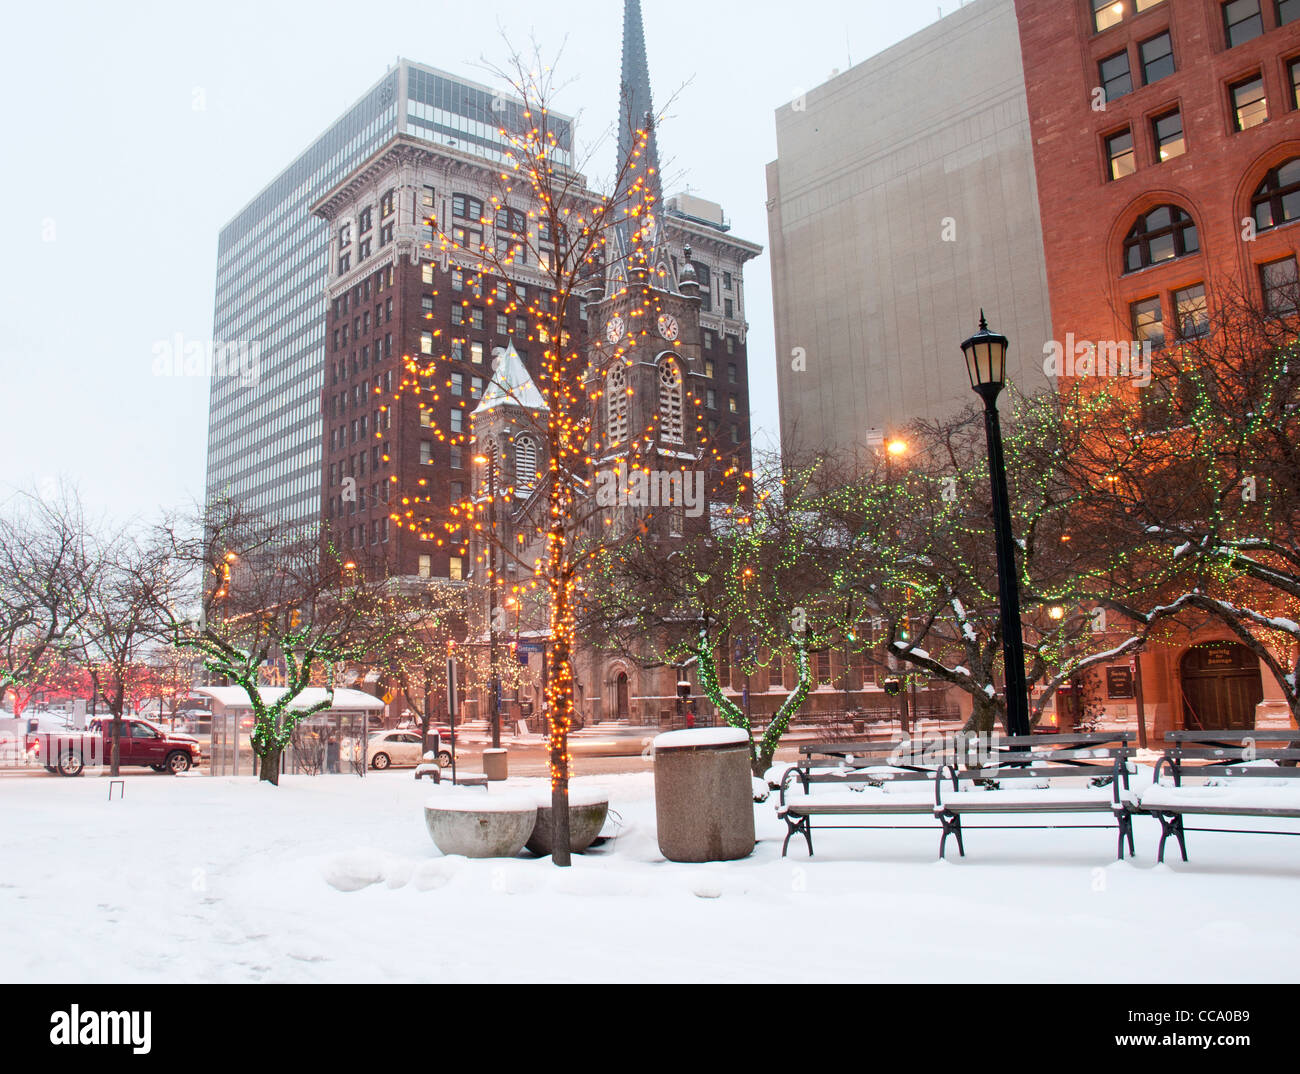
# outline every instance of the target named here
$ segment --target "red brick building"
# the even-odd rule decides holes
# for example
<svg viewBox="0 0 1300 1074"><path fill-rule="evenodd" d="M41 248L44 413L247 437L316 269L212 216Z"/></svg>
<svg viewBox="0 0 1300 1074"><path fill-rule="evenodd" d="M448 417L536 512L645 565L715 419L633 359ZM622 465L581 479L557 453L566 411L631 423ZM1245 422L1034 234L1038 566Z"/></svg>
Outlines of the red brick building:
<svg viewBox="0 0 1300 1074"><path fill-rule="evenodd" d="M1288 225L1300 215L1300 145L1300 0L1017 0L1035 156L1054 331L1058 340L1150 339L1157 345L1195 327L1214 305L1216 287L1237 286L1261 298L1285 278L1293 279L1300 234Z"/></svg>
<svg viewBox="0 0 1300 1074"><path fill-rule="evenodd" d="M1223 297L1238 292L1278 308L1294 308L1300 233L1300 143L1300 0L1016 0L1026 79L1055 341L1148 341L1155 347L1200 333ZM1227 637L1210 628L1189 634L1185 644L1150 649L1142 658L1149 723L1156 732L1188 725L1188 698L1221 687L1246 707L1262 695L1261 717L1275 710L1271 676L1255 682L1253 663L1225 650L1216 662L1227 669L1207 686L1204 652L1190 646Z"/></svg>

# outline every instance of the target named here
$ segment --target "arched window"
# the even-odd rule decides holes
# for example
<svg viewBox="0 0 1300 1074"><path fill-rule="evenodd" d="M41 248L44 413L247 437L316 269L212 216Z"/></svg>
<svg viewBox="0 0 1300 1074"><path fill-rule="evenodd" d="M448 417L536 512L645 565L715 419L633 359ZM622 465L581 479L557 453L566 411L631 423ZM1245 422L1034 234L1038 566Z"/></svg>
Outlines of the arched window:
<svg viewBox="0 0 1300 1074"><path fill-rule="evenodd" d="M1125 240L1124 247L1125 273L1133 272L1146 267L1199 252L1199 237L1195 223L1186 211L1175 205L1163 205L1144 214L1138 218Z"/></svg>
<svg viewBox="0 0 1300 1074"><path fill-rule="evenodd" d="M661 435L664 440L679 443L683 441L683 388L681 372L676 361L670 357L662 363L659 370L659 410Z"/></svg>
<svg viewBox="0 0 1300 1074"><path fill-rule="evenodd" d="M1257 231L1263 231L1295 221L1300 215L1300 158L1294 158L1267 172L1265 178L1252 197L1252 213Z"/></svg>
<svg viewBox="0 0 1300 1074"><path fill-rule="evenodd" d="M628 401L626 367L622 362L617 362L608 373L606 379L607 423L607 438L611 446L628 440Z"/></svg>
<svg viewBox="0 0 1300 1074"><path fill-rule="evenodd" d="M530 436L521 436L516 439L515 446L515 457L516 487L521 490L532 489L536 482L538 468L537 449L535 441Z"/></svg>

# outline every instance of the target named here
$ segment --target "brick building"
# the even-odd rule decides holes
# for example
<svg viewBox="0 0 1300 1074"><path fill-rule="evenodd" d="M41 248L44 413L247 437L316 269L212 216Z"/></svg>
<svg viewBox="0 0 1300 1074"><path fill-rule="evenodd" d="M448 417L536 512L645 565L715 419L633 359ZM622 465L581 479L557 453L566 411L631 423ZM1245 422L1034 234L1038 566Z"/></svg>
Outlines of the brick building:
<svg viewBox="0 0 1300 1074"><path fill-rule="evenodd" d="M527 309L545 302L547 279L541 235L532 235L526 249L483 272L475 249L502 250L527 228L528 198L523 194L494 209L492 197L501 194L501 146L495 123L472 125L444 139L397 133L313 203L310 211L328 224L320 511L339 548L406 580L477 584L467 643L486 652L496 618L485 605L486 555L453 521L456 506L485 495L486 457L516 489L515 503L499 503L501 529L530 530L526 515L541 503L540 476L544 471L543 437L529 435L520 397L532 398L544 354ZM678 330L690 360L678 373L700 403L698 430L709 441L710 481L724 468L752 469L744 267L762 248L732 235L721 205L685 193L664 199L655 191L660 208L653 266L664 304L691 307ZM625 0L622 112L628 118L652 113L639 2ZM523 572L508 578L502 563L497 641L527 641L544 649L548 628L541 609L516 598ZM582 711L590 717L659 714L640 701L663 690L658 675L645 673L626 690L627 705L608 711L599 688L589 688ZM435 106L422 118L435 123L449 93L488 91L430 72ZM569 310L568 332L584 350L591 337L587 301ZM593 286L590 300L612 302L625 282L614 264L604 287ZM532 661L530 677L509 702L541 699L539 661ZM554 113L565 155L557 164L571 167L572 124ZM601 658L588 653L584 665L587 682L604 682ZM437 370L435 377L412 377L408 359ZM635 130L621 130L620 157L629 152ZM603 314L594 329L602 338L609 325ZM519 102L506 99L503 125ZM456 247L444 250L443 235L454 237ZM658 171L652 142L650 175ZM471 699L485 713L482 697Z"/></svg>
<svg viewBox="0 0 1300 1074"><path fill-rule="evenodd" d="M1219 300L1241 292L1271 307L1294 308L1300 229L1291 226L1300 216L1300 0L1016 0L1033 143L1054 340L1143 341L1158 347L1203 332ZM1194 725L1195 698L1207 698L1233 722L1286 716L1270 676L1222 630L1191 624L1178 642L1149 648L1140 661L1148 724L1156 731ZM1112 715L1132 711L1124 675L1106 706Z"/></svg>

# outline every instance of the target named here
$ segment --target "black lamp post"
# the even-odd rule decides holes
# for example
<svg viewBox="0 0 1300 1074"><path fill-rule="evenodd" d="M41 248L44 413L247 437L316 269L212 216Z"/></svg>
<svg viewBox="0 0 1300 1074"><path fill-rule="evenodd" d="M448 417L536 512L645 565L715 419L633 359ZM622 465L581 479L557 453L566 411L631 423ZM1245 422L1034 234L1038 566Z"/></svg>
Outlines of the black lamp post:
<svg viewBox="0 0 1300 1074"><path fill-rule="evenodd" d="M1004 336L990 332L982 310L979 332L962 343L972 387L983 399L992 491L1005 671L1005 687L1008 733L1012 736L1030 735L1029 714L1018 584L1006 473L997 400L1005 382L1005 361L1009 340Z"/></svg>

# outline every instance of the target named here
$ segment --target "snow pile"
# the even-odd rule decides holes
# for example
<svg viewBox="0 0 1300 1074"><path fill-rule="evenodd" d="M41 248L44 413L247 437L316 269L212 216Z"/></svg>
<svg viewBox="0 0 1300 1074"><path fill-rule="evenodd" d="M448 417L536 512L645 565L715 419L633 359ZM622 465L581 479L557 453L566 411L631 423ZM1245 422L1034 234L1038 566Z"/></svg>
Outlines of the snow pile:
<svg viewBox="0 0 1300 1074"><path fill-rule="evenodd" d="M692 865L665 862L657 847L653 777L649 772L599 777L611 803L610 840L560 870L548 859L474 860L440 855L426 831L422 806L432 792L405 773L286 778L279 789L236 778L175 779L146 772L127 775L127 795L107 801L104 781L31 775L0 778L0 811L18 821L0 829L0 919L13 923L0 947L0 979L19 982L549 982L1080 981L1222 980L1293 981L1300 954L1292 907L1300 864L1288 839L1222 835L1188 838L1192 861L1153 868L1160 824L1152 817L1135 817L1137 859L1116 863L1112 830L1002 831L971 818L965 829L966 856L937 865L938 827L929 815L901 819L911 830L888 831L814 829L815 858L797 838L781 858L787 828L771 802L754 807L758 844L752 857L735 863ZM935 921L1004 921L1007 905L1016 906L1018 935L1069 935L1069 944L1003 943L989 960L987 929L935 929ZM448 792L477 806L520 795L532 802L547 789L545 778ZM812 926L828 943L765 943L776 921L790 940ZM892 793L832 786L823 791L854 798ZM1295 822L1262 819L1249 827L1295 831ZM889 929L863 929L863 921L892 921ZM1011 815L989 824L1043 821ZM1236 825L1212 816L1197 826Z"/></svg>

